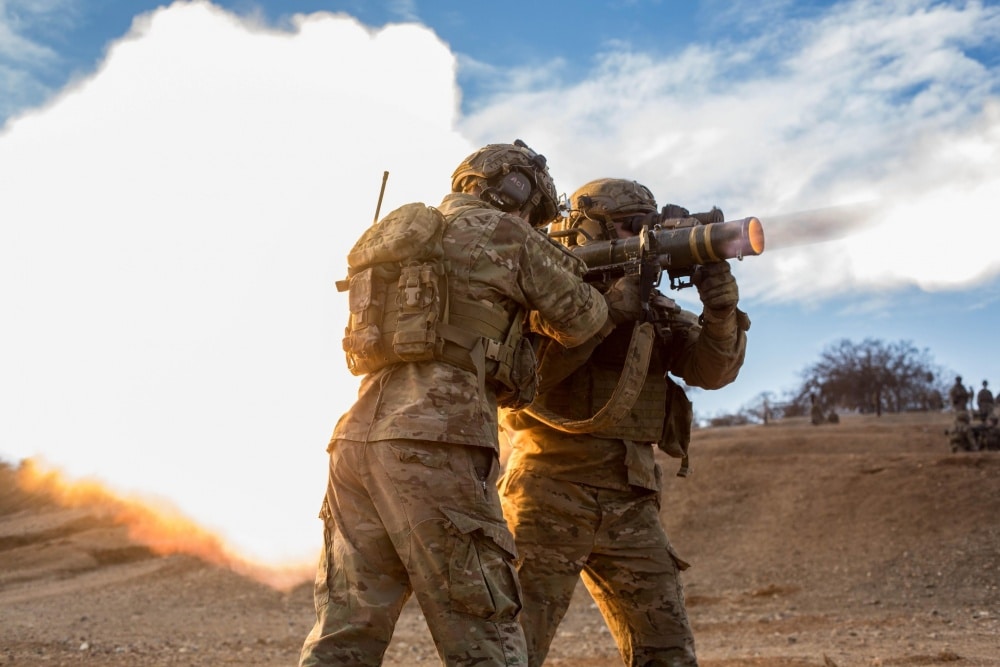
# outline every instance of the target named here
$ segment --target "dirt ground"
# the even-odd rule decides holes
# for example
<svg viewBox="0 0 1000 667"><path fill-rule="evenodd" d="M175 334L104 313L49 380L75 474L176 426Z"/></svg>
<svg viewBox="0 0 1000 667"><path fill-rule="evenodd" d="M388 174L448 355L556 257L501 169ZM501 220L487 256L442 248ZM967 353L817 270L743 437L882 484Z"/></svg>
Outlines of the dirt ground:
<svg viewBox="0 0 1000 667"><path fill-rule="evenodd" d="M703 667L897 665L1000 666L1000 452L951 454L944 431L951 419L948 414L844 416L840 424L816 426L795 419L769 425L698 430L692 445L692 477L672 478L677 462L663 459L667 477L661 516L680 555L693 564L683 581ZM159 555L132 539L113 514L98 506L62 507L42 495L18 488L14 468L0 466L0 664L26 667L85 664L135 667L239 665L269 667L293 665L312 618L311 583L280 591L189 554ZM604 623L584 591L580 592L563 624L547 664L564 667L601 667L621 664ZM395 667L439 663L418 608L407 605L384 664Z"/></svg>

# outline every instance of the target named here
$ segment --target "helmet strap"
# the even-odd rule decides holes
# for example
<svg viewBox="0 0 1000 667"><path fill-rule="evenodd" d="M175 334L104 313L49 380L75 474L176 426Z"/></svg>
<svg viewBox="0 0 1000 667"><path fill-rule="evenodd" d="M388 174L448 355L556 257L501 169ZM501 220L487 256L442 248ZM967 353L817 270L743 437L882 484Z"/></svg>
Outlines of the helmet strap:
<svg viewBox="0 0 1000 667"><path fill-rule="evenodd" d="M618 233L614 225L607 216L599 214L593 217L589 214L585 212L581 212L581 220L574 226L580 230L588 241L599 240L613 240L618 238Z"/></svg>

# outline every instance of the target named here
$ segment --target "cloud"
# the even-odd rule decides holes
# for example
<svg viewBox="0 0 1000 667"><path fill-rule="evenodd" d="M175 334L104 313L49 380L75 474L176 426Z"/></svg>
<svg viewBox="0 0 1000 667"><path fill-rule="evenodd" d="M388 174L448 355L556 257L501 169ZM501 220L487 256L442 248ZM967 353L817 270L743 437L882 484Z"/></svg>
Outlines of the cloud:
<svg viewBox="0 0 1000 667"><path fill-rule="evenodd" d="M840 3L817 17L787 21L746 41L693 46L667 59L625 50L602 53L598 68L584 80L554 88L513 86L481 104L459 126L474 142L492 134L521 134L548 154L558 186L569 190L598 175L626 176L646 183L660 199L700 210L717 203L733 218L748 215L784 215L783 223L794 224L793 212L869 202L873 215L851 237L821 247L771 248L769 260L747 263L748 294L761 298L787 300L833 296L845 290L882 290L910 284L933 290L959 288L998 274L1000 260L986 243L970 249L966 241L940 232L947 220L962 219L964 234L986 238L988 221L974 211L996 210L1000 202L1000 118L997 114L999 75L969 54L999 45L1000 9L975 3L945 4L915 1L904 3ZM778 230L777 239L795 230ZM811 266L807 279L798 271Z"/></svg>

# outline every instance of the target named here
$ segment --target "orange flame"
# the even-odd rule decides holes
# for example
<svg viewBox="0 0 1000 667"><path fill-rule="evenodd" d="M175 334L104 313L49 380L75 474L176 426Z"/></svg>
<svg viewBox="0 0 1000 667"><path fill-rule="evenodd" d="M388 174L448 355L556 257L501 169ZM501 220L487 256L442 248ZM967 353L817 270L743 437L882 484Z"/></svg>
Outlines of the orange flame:
<svg viewBox="0 0 1000 667"><path fill-rule="evenodd" d="M37 462L29 459L23 461L17 471L17 485L26 492L41 495L64 507L71 508L87 508L127 528L129 538L145 546L158 555L184 554L194 556L206 562L221 566L280 590L287 590L310 578L313 574L300 565L280 566L266 565L241 556L228 546L221 537L202 527L163 500L123 498L99 482L91 480L69 480L61 472L54 470L43 470Z"/></svg>

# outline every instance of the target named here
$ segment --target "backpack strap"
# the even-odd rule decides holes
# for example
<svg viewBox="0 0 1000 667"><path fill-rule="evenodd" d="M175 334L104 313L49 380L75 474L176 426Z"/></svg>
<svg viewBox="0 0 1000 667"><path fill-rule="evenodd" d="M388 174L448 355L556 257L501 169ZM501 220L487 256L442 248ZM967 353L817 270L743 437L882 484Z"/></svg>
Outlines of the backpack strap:
<svg viewBox="0 0 1000 667"><path fill-rule="evenodd" d="M648 371L655 335L653 325L648 322L635 322L626 357L626 361L614 391L606 404L588 419L571 420L542 407L533 404L523 409L526 413L552 428L567 433L590 433L605 430L620 422L632 409L644 383Z"/></svg>

